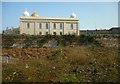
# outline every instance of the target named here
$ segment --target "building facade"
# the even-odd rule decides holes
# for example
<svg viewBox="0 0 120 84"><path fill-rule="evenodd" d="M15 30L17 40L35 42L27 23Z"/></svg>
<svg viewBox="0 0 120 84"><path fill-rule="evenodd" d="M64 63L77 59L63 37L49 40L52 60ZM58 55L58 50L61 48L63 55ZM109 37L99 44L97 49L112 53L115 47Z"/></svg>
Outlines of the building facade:
<svg viewBox="0 0 120 84"><path fill-rule="evenodd" d="M35 35L45 35L49 34L54 35L61 35L70 34L74 34L79 35L79 28L80 30L79 25L79 19L77 19L75 14L73 12L70 16L70 18L58 18L44 17L40 16L35 12L30 16L28 12L26 11L28 10L26 10L23 15L23 16L20 17L20 34L24 34Z"/></svg>

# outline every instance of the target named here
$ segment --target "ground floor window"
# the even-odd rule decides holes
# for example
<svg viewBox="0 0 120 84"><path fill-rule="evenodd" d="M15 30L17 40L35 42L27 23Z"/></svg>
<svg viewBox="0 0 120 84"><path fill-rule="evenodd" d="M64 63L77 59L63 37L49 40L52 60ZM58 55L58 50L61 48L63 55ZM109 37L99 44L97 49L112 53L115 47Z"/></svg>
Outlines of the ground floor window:
<svg viewBox="0 0 120 84"><path fill-rule="evenodd" d="M46 35L48 35L48 32L46 32Z"/></svg>
<svg viewBox="0 0 120 84"><path fill-rule="evenodd" d="M42 32L39 32L39 35L42 35Z"/></svg>
<svg viewBox="0 0 120 84"><path fill-rule="evenodd" d="M53 35L56 35L56 32L53 32Z"/></svg>
<svg viewBox="0 0 120 84"><path fill-rule="evenodd" d="M62 35L62 32L60 32L60 35Z"/></svg>

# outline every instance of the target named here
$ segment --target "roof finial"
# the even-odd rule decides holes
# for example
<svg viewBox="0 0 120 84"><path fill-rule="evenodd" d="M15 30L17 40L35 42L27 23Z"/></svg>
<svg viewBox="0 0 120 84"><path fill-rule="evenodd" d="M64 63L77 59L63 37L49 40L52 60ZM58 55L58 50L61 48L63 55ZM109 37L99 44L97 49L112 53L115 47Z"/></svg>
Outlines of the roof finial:
<svg viewBox="0 0 120 84"><path fill-rule="evenodd" d="M76 18L76 14L74 12L69 16L72 18Z"/></svg>
<svg viewBox="0 0 120 84"><path fill-rule="evenodd" d="M24 12L23 16L30 16L28 10L27 12L27 8L25 8L25 12Z"/></svg>

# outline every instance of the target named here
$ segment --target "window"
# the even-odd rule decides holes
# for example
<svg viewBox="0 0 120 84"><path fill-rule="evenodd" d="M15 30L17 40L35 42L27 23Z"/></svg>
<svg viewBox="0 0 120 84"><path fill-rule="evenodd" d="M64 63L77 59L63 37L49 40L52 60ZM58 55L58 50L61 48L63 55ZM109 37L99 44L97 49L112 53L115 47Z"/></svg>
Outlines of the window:
<svg viewBox="0 0 120 84"><path fill-rule="evenodd" d="M48 32L46 32L46 35L48 35Z"/></svg>
<svg viewBox="0 0 120 84"><path fill-rule="evenodd" d="M53 26L55 30L56 28L56 24L54 22Z"/></svg>
<svg viewBox="0 0 120 84"><path fill-rule="evenodd" d="M50 28L49 27L48 23L46 23L46 29Z"/></svg>
<svg viewBox="0 0 120 84"><path fill-rule="evenodd" d="M60 24L60 29L64 28L63 27L63 24L61 22Z"/></svg>
<svg viewBox="0 0 120 84"><path fill-rule="evenodd" d="M42 23L40 23L39 26L40 29L42 29Z"/></svg>
<svg viewBox="0 0 120 84"><path fill-rule="evenodd" d="M54 35L56 35L56 32L53 32Z"/></svg>
<svg viewBox="0 0 120 84"><path fill-rule="evenodd" d="M62 32L60 32L60 35L62 35Z"/></svg>
<svg viewBox="0 0 120 84"><path fill-rule="evenodd" d="M71 24L71 29L73 29L73 24Z"/></svg>
<svg viewBox="0 0 120 84"><path fill-rule="evenodd" d="M42 35L42 32L39 32L39 35Z"/></svg>
<svg viewBox="0 0 120 84"><path fill-rule="evenodd" d="M28 22L27 24L27 28L29 29L30 28L30 24Z"/></svg>

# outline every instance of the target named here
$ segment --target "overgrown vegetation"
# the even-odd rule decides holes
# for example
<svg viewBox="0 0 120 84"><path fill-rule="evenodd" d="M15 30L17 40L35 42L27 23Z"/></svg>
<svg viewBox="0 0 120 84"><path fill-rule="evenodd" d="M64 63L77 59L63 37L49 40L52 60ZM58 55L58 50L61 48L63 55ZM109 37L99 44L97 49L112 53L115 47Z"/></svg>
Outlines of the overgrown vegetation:
<svg viewBox="0 0 120 84"><path fill-rule="evenodd" d="M52 35L38 36L40 35L36 36L32 35L33 36L25 35L14 35L16 36L12 35L3 35L2 39L3 38L2 42L3 40L2 44L3 42L3 47L10 47L14 44L16 43L20 43L21 41L21 44L25 44L24 48L25 46L25 48L32 47L41 47L46 43L49 41L55 39L53 40L57 41L57 45L60 46L69 46L73 45L72 46L76 45L78 46L85 45L89 45L102 46L102 45L98 40L97 41L95 37L82 35L80 36L72 35L68 34L70 35L60 35L62 36L56 35Z"/></svg>
<svg viewBox="0 0 120 84"><path fill-rule="evenodd" d="M7 53L9 55L14 56L15 60L11 63L9 64L4 63L3 66L3 78L3 82L118 82L119 80L119 73L118 66L119 68L118 61L118 49L114 47L111 48L107 47L83 46L79 47L65 47L45 48L36 48L16 49L9 49L3 48L3 55ZM29 66L27 67L26 68L26 63ZM21 54L19 53L17 52L21 52ZM21 55L22 53L22 57L20 57Z"/></svg>
<svg viewBox="0 0 120 84"><path fill-rule="evenodd" d="M64 35L60 36L54 35L39 36L19 35L3 35L3 42L2 56L11 56L15 59L10 63L3 63L3 69L2 67L3 73L3 77L2 78L3 82L119 82L119 68L120 66L118 62L119 57L118 54L119 52L118 47L114 46L107 47L102 45L104 44L100 42L106 41L104 42L108 42L107 40L103 38L103 41L99 41L98 38L90 36L80 35L81 36L71 35ZM57 46L55 47L48 47L44 44L49 42L50 41L57 41ZM11 46L16 43L20 44L24 44L24 48L11 48ZM115 38L115 40L113 39L114 44L117 40Z"/></svg>

